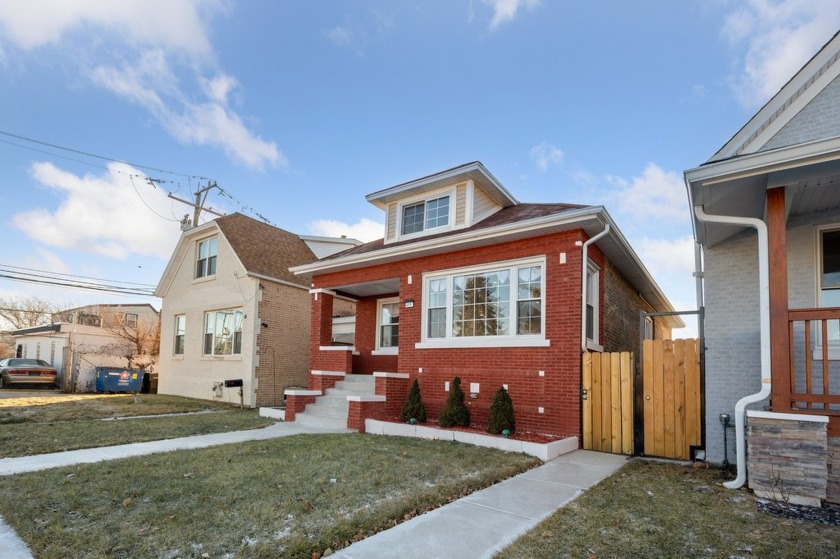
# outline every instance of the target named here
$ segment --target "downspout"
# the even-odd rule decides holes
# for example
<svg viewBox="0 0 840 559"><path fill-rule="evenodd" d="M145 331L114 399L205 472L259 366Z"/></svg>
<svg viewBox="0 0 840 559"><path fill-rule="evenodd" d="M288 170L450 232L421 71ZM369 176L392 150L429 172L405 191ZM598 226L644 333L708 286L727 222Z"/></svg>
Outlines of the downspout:
<svg viewBox="0 0 840 559"><path fill-rule="evenodd" d="M735 412L737 475L736 479L725 483L724 486L730 489L740 488L746 481L747 476L745 461L745 410L747 405L764 400L771 394L770 328L769 282L769 270L768 263L769 251L767 227L762 220L754 218L714 215L706 214L700 205L694 207L695 214L698 220L704 222L728 224L752 227L756 229L758 237L759 297L760 323L761 390L757 393L743 397L736 403Z"/></svg>
<svg viewBox="0 0 840 559"><path fill-rule="evenodd" d="M582 303L581 326L581 346L583 352L587 352L586 335L586 303L587 287L588 257L588 246L600 239L610 232L610 224L606 223L603 231L592 237L583 243L582 252Z"/></svg>

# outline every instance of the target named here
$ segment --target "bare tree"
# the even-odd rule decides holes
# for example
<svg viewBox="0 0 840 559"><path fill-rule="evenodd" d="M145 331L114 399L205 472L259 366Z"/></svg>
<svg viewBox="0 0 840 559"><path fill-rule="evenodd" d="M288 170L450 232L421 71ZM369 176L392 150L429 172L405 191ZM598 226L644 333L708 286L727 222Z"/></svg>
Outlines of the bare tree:
<svg viewBox="0 0 840 559"><path fill-rule="evenodd" d="M52 314L58 310L58 305L50 301L35 297L5 297L0 299L0 318L4 322L3 326L13 330L49 324L52 322Z"/></svg>
<svg viewBox="0 0 840 559"><path fill-rule="evenodd" d="M128 321L123 313L106 311L102 313L102 327L111 333L121 338L127 342L125 346L129 368L145 370L159 354L160 348L160 321L158 316L140 316L133 322Z"/></svg>

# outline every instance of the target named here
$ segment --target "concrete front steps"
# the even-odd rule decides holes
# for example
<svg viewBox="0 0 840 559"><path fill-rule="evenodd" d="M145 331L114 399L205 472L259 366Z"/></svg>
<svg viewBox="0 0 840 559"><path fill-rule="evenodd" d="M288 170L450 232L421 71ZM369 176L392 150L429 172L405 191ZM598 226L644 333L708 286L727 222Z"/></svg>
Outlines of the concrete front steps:
<svg viewBox="0 0 840 559"><path fill-rule="evenodd" d="M315 403L307 405L304 411L296 414L294 421L299 424L314 427L346 429L349 409L348 396L370 396L375 394L375 379L373 375L347 374L342 381L337 382L334 388L327 389L325 395L317 397Z"/></svg>

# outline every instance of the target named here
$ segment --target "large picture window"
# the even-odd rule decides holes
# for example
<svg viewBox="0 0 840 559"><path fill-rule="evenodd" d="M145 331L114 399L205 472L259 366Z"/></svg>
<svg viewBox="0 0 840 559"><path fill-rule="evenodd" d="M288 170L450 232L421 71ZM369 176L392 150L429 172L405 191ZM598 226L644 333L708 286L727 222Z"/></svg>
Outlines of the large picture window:
<svg viewBox="0 0 840 559"><path fill-rule="evenodd" d="M454 270L446 273L427 274L424 279L424 341L447 341L492 339L496 342L500 339L544 339L544 263L542 259L501 264L473 269Z"/></svg>
<svg viewBox="0 0 840 559"><path fill-rule="evenodd" d="M242 310L227 309L205 313L205 327L203 351L204 355L237 355L241 353L242 324Z"/></svg>
<svg viewBox="0 0 840 559"><path fill-rule="evenodd" d="M195 278L200 278L215 275L216 271L217 249L217 238L206 239L198 243L197 251L196 270Z"/></svg>

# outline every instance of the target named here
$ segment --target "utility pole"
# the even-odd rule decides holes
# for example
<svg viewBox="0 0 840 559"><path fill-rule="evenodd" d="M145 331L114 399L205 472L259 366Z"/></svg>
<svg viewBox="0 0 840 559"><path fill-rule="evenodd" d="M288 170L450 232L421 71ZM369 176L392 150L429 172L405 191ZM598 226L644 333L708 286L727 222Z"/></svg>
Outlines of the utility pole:
<svg viewBox="0 0 840 559"><path fill-rule="evenodd" d="M194 203L175 196L169 192L168 197L176 200L194 208L194 213L192 225L193 227L198 226L201 211L205 211L217 216L223 216L223 214L210 209L206 209L202 206L206 200L209 191L215 188L219 188L215 181L209 181L207 186L196 191L195 194L195 201ZM186 230L185 228L188 221L185 215L185 219L182 223L182 230Z"/></svg>

